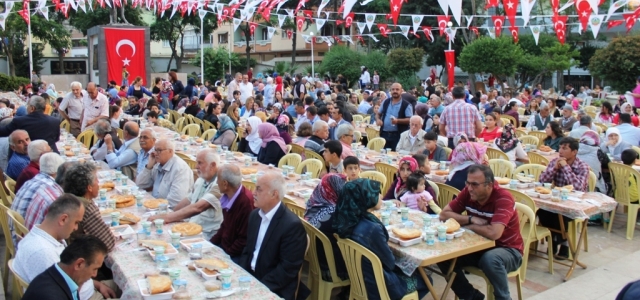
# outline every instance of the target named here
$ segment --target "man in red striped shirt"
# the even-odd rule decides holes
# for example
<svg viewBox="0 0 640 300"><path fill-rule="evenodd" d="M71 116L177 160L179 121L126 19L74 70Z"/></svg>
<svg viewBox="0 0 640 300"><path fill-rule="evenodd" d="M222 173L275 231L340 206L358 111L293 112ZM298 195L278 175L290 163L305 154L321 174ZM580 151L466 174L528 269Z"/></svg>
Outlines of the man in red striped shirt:
<svg viewBox="0 0 640 300"><path fill-rule="evenodd" d="M469 169L465 187L454 200L447 205L440 214L441 220L454 219L459 223L475 233L495 241L496 247L467 255L458 258L454 270L457 274L451 287L455 294L461 299L469 300L484 299L484 295L470 284L464 275L462 268L466 266L473 266L481 269L485 274L494 288L495 300L510 299L507 277L508 273L516 270L521 264L524 247L519 227L519 219L515 206L515 201L512 195L505 189L499 187L489 166L479 165L472 165ZM452 261L446 261L438 264L442 272L447 272ZM468 215L461 215L465 210Z"/></svg>

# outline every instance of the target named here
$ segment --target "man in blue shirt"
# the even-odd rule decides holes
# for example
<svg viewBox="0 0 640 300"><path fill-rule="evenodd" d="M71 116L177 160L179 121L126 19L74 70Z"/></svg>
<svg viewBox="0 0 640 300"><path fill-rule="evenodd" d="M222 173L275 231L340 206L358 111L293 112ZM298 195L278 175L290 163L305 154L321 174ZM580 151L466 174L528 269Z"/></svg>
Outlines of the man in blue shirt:
<svg viewBox="0 0 640 300"><path fill-rule="evenodd" d="M9 159L6 174L13 179L16 180L25 167L30 163L30 160L27 152L28 146L31 140L27 131L23 130L14 130L9 137L10 148L13 152Z"/></svg>
<svg viewBox="0 0 640 300"><path fill-rule="evenodd" d="M108 248L101 240L96 237L90 235L86 235L76 239L68 246L63 250L60 256L60 263L55 264L50 267L31 281L22 299L28 300L45 299L62 299L79 300L78 292L79 286L84 283L89 279L96 276L98 270L102 265L105 257L108 253Z"/></svg>
<svg viewBox="0 0 640 300"><path fill-rule="evenodd" d="M635 127L631 123L631 115L624 113L619 113L619 125L615 128L618 128L620 132L620 137L623 141L627 142L633 146L639 146L640 142L640 128Z"/></svg>
<svg viewBox="0 0 640 300"><path fill-rule="evenodd" d="M441 98L434 94L433 96L430 96L430 99L432 106L428 113L431 117L435 116L437 114L441 114L444 110L444 105L442 105L442 101Z"/></svg>
<svg viewBox="0 0 640 300"><path fill-rule="evenodd" d="M376 116L376 123L380 128L380 136L386 140L384 148L391 148L394 152L399 140L401 133L409 129L409 122L410 118L413 114L413 108L410 103L402 99L402 87L400 83L394 83L391 87L391 97L383 101L380 107L379 112Z"/></svg>
<svg viewBox="0 0 640 300"><path fill-rule="evenodd" d="M149 129L142 130L138 139L139 144L140 148L138 155L136 171L136 175L141 173L143 169L144 169L148 162L149 156L149 152L154 148L157 137L155 135L153 130Z"/></svg>

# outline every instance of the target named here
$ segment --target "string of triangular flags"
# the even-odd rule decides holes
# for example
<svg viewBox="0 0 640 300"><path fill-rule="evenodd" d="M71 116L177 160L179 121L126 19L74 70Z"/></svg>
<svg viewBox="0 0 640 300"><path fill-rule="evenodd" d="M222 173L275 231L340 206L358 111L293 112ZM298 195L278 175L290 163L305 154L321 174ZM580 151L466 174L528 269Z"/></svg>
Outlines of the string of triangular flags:
<svg viewBox="0 0 640 300"><path fill-rule="evenodd" d="M580 32L585 31L588 25L596 37L601 24L608 21L607 29L626 23L627 32L631 30L640 14L640 8L632 12L616 13L618 9L626 6L630 0L618 0L611 5L606 14L598 14L598 8L605 0L570 0L561 7L558 0L551 0L553 15L547 16L542 15L530 16L536 0L501 0L506 16L492 15L482 15L464 16L460 13L462 0L437 0L445 15L431 15L399 14L404 0L390 0L390 14L372 13L356 13L351 11L357 0L344 0L337 12L323 11L331 0L323 0L315 12L309 9L303 9L308 0L299 0L295 9L284 9L286 14L277 14L288 0L233 0L228 3L219 3L219 0L130 0L132 7L145 8L161 16L171 7L170 19L179 11L182 17L197 12L202 19L209 13L216 13L219 24L232 21L235 31L242 22L248 22L252 36L257 28L263 26L268 28L268 40L272 38L277 28L250 21L257 14L267 21L273 15L278 17L278 27L282 27L287 18L294 20L300 32L306 20L315 23L318 31L329 21L349 29L357 15L364 16L365 22L356 22L360 33L356 37L381 35L386 38L390 34L402 34L406 37L413 35L419 38L418 32L422 31L427 39L433 42L433 31L439 31L440 35L446 34L446 39L455 38L456 29L468 29L479 36L479 29L485 28L493 38L500 36L506 19L510 23L509 29L515 41L518 39L518 28L529 27L534 36L540 33L540 28L548 25L537 25L527 26L531 18L551 18L553 27L560 42L564 43L568 26L577 24L567 24L568 18L577 18ZM94 0L52 0L56 10L68 17L69 8L76 10L80 9L84 12L93 11ZM29 2L37 2L34 14L39 13L48 19L49 6L46 6L46 0L22 0L22 8L18 12L26 22L30 23ZM102 7L121 7L127 4L127 0L95 0L95 5ZM4 29L5 20L17 1L5 1L5 13L0 13L0 26ZM490 18L494 27L483 27L469 26L474 18ZM438 28L421 25L423 19L437 17ZM577 15L560 15L559 13L575 5ZM412 24L404 24L398 25L397 21L400 16L411 18ZM498 7L500 0L488 0L485 8ZM392 19L393 24L379 23L373 22L381 15L386 20ZM459 27L448 27L450 20L449 9ZM516 17L522 19L524 25L516 27ZM310 39L325 41L327 37L315 36ZM388 26L395 26L401 30L394 33ZM373 0L364 0L359 4L366 5ZM611 16L622 16L622 19L611 20ZM372 32L373 26L378 29L379 35ZM462 25L462 17L466 19L466 27ZM520 4L521 16L516 16ZM287 35L290 39L293 31L287 31ZM240 18L235 17L236 11L240 11ZM336 15L337 19L330 19L331 15ZM370 33L364 35L366 27Z"/></svg>

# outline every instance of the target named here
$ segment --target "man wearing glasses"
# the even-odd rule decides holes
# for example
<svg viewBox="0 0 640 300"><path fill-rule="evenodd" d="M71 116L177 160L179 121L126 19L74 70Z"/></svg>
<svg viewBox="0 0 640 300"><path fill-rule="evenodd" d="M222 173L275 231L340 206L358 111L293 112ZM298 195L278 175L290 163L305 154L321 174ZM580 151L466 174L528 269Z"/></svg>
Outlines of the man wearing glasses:
<svg viewBox="0 0 640 300"><path fill-rule="evenodd" d="M463 226L484 237L495 241L496 247L488 250L477 252L457 258L454 269L456 276L451 288L460 299L484 299L484 295L470 284L464 274L462 268L466 266L473 266L482 270L485 274L494 288L494 295L496 300L510 299L507 277L508 273L514 271L522 264L523 242L519 227L519 220L514 199L508 191L499 187L489 166L481 165L472 165L469 169L465 187L454 200L445 207L440 214L440 219L444 221L450 218L454 219ZM448 272L452 260L438 263L439 268L444 272ZM461 215L465 210L468 215Z"/></svg>

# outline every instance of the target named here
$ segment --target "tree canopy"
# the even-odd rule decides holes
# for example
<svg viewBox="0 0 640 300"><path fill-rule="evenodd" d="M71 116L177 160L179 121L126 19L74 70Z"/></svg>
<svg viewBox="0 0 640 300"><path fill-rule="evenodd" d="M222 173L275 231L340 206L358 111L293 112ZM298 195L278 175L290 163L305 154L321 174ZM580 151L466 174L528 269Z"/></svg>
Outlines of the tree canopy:
<svg viewBox="0 0 640 300"><path fill-rule="evenodd" d="M111 22L110 18L112 13L111 9L108 7L103 8L98 5L94 5L92 13L88 11L86 13L80 10L76 11L69 9L69 24L81 32L86 36L88 29L96 26L109 24ZM125 5L124 10L124 16L128 22L130 24L138 26L149 26L142 18L142 8L134 8L130 5ZM124 20L118 15L118 21L124 23Z"/></svg>
<svg viewBox="0 0 640 300"><path fill-rule="evenodd" d="M512 38L504 36L499 38L494 39L489 37L482 37L476 40L472 43L463 48L459 58L459 67L466 72L475 73L480 73L484 72L491 73L498 76L513 76L517 70L517 65L523 57L523 52L521 48L513 42Z"/></svg>
<svg viewBox="0 0 640 300"><path fill-rule="evenodd" d="M597 50L590 60L589 69L593 75L601 77L610 82L613 88L622 91L631 90L634 85L637 77L640 73L640 53L638 50L640 46L640 36L635 35L614 38L607 47Z"/></svg>
<svg viewBox="0 0 640 300"><path fill-rule="evenodd" d="M361 66L362 55L358 52L344 46L334 46L325 55L318 71L322 74L329 74L332 76L336 76L341 73L346 78L350 85L357 81L359 79L361 72L360 66Z"/></svg>

